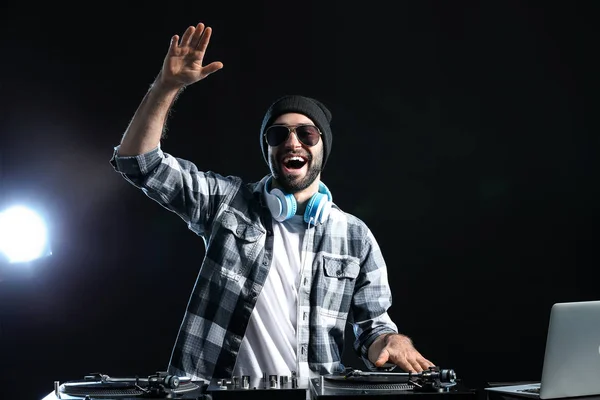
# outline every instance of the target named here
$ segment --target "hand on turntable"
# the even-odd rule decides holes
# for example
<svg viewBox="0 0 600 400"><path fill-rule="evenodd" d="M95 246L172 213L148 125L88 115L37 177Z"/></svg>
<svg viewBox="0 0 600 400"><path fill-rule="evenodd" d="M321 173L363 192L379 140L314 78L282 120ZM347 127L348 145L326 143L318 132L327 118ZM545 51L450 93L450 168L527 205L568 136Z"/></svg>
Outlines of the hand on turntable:
<svg viewBox="0 0 600 400"><path fill-rule="evenodd" d="M377 338L370 347L368 353L369 360L377 367L381 367L388 363L395 364L407 372L414 372L418 373L431 367L435 366L432 362L422 356L420 352L416 350L410 338L401 334L384 334Z"/></svg>

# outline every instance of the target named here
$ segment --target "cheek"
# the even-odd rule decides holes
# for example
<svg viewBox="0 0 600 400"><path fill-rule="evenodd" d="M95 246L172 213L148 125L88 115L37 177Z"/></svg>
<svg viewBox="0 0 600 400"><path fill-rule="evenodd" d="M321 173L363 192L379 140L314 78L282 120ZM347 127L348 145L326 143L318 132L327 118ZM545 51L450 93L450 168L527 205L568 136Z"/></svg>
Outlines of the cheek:
<svg viewBox="0 0 600 400"><path fill-rule="evenodd" d="M270 167L275 168L276 170L278 162L277 161L277 152L270 149L269 149L267 154Z"/></svg>
<svg viewBox="0 0 600 400"><path fill-rule="evenodd" d="M320 149L317 150L313 152L313 159L314 161L318 161L320 163L322 162L324 155L323 147L321 145Z"/></svg>

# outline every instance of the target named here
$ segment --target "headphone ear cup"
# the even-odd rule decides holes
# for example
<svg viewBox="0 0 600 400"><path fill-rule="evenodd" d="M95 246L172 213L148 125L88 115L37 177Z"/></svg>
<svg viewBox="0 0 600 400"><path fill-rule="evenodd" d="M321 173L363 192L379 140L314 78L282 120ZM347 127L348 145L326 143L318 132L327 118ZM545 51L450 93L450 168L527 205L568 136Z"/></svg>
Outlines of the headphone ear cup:
<svg viewBox="0 0 600 400"><path fill-rule="evenodd" d="M321 193L327 196L328 201L331 202L333 201L331 192L330 191L326 185L322 182L320 182L319 185L319 193Z"/></svg>
<svg viewBox="0 0 600 400"><path fill-rule="evenodd" d="M319 191L313 195L307 204L304 216L304 221L307 223L323 223L329 216L332 206L332 197L331 193L327 187L323 182L319 182Z"/></svg>
<svg viewBox="0 0 600 400"><path fill-rule="evenodd" d="M319 216L318 216L321 223L325 222L328 218L333 204L330 200L326 199L328 200L324 202L323 206L320 210Z"/></svg>
<svg viewBox="0 0 600 400"><path fill-rule="evenodd" d="M268 207L274 219L280 222L284 221L295 215L297 208L297 204L293 195L289 194L284 194L281 190L276 188L269 192L264 191Z"/></svg>
<svg viewBox="0 0 600 400"><path fill-rule="evenodd" d="M327 218L329 214L331 207L331 203L328 195L323 193L317 192L311 198L307 204L304 216L304 221L307 223L312 223L312 224L324 222Z"/></svg>

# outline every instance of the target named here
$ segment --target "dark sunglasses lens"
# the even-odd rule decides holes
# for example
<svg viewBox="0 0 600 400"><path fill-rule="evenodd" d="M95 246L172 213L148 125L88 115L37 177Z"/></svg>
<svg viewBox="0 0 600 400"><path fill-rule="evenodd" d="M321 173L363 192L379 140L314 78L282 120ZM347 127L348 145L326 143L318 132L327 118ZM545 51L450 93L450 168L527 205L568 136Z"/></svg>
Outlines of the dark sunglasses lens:
<svg viewBox="0 0 600 400"><path fill-rule="evenodd" d="M318 130L315 126L299 126L296 130L297 138L303 143L308 146L313 146L317 144L320 138L320 134Z"/></svg>
<svg viewBox="0 0 600 400"><path fill-rule="evenodd" d="M288 128L284 126L272 126L267 129L266 134L266 139L268 144L273 147L278 146L286 140L289 134Z"/></svg>

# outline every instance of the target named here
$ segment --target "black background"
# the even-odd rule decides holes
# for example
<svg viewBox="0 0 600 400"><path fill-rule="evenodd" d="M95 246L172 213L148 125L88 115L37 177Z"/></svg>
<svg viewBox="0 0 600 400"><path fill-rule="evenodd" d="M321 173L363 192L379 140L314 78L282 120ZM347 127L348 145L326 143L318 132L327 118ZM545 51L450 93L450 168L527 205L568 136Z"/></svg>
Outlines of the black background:
<svg viewBox="0 0 600 400"><path fill-rule="evenodd" d="M19 2L3 6L1 26L0 200L3 206L20 202L39 208L49 221L54 256L29 266L29 274L0 281L0 377L5 398L40 399L52 390L53 381L73 380L95 370L114 376L147 375L165 368L204 253L203 244L178 217L152 202L112 170L109 160L139 102L159 70L171 36L201 21L215 29L205 61L223 61L224 69L186 90L175 104L163 149L207 169L255 180L269 172L259 149L258 133L263 113L272 100L286 93L299 93L320 99L333 110L333 151L322 177L340 207L366 221L378 240L388 264L394 299L390 315L427 358L445 368L453 368L468 385L479 386L489 381L539 380L550 306L555 302L599 299L594 273L597 267L598 179L598 2L441 2L428 1L398 2L259 2L206 2L38 4ZM349 366L363 367L347 347L345 357Z"/></svg>

